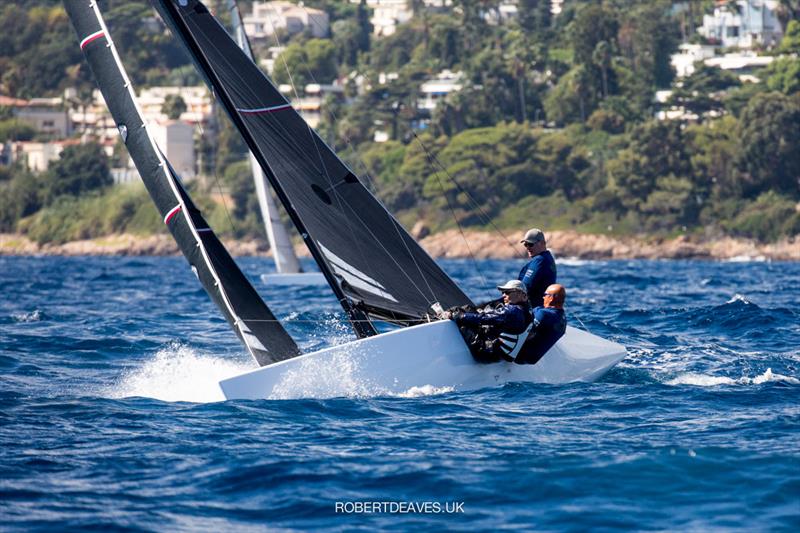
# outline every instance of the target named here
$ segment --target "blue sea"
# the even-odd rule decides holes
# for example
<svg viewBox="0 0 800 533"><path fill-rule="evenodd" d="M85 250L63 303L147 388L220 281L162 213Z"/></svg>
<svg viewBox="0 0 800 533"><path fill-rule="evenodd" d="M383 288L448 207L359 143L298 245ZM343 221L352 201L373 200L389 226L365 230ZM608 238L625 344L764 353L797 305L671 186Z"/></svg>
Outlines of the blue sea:
<svg viewBox="0 0 800 533"><path fill-rule="evenodd" d="M553 386L520 383L466 393L428 388L389 398L345 377L333 381L324 397L253 401L224 401L216 382L255 366L181 258L103 258L1 257L0 262L0 530L253 531L355 530L419 531L516 529L552 531L797 531L800 527L800 264L771 262L647 261L559 261L559 280L568 287L567 307L570 323L626 345L630 356L598 382ZM244 258L238 262L305 352L352 339L336 300L320 289L268 288L258 276L273 269L269 258ZM521 261L441 261L442 266L477 300L493 296L491 286L517 274Z"/></svg>

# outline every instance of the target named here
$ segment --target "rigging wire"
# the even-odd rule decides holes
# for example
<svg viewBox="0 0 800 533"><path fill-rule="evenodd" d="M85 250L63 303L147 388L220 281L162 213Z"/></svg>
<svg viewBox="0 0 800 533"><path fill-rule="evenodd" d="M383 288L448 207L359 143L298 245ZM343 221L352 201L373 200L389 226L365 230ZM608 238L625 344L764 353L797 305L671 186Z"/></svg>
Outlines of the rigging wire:
<svg viewBox="0 0 800 533"><path fill-rule="evenodd" d="M493 227L495 232L500 235L512 250L517 252L517 248L513 243L496 225L469 191L456 181L454 177L448 172L435 155L430 152L412 128L411 132L417 141L426 153L429 165L434 171L436 164L442 170L450 181L455 184L459 191L464 193L473 207L477 208L482 219ZM355 149L349 137L345 136L344 140L348 148L355 156L356 160L362 168L363 174L367 179L370 191L376 189L364 161ZM486 286L486 281L477 264L477 260L470 247L460 223L455 215L454 210L448 203L463 240L468 249L471 259L480 275L486 291L491 292ZM316 83L315 79L306 62L304 62L305 69L311 80ZM284 60L284 65L292 83L292 90L297 94L288 66ZM277 45L281 46L279 39L272 26ZM338 121L335 112L331 111L334 123ZM477 170L483 175L483 171L473 162ZM310 18L311 25L319 23ZM415 264L422 275L421 270L414 259ZM440 186L444 192L444 188L439 179ZM382 202L376 197L379 203L385 208ZM428 279L422 276L426 283ZM428 283L429 290L433 291Z"/></svg>
<svg viewBox="0 0 800 533"><path fill-rule="evenodd" d="M430 152L420 138L412 131L415 139L429 156L432 165L435 163L453 184L455 184L458 190L465 194L471 205L479 211L480 218L490 225L497 234L501 236L508 246L518 253L517 246L507 237L493 221L470 192L457 181L447 170L444 166L434 154ZM485 172L473 161L474 168L485 178Z"/></svg>
<svg viewBox="0 0 800 533"><path fill-rule="evenodd" d="M426 296L419 286L408 273L400 269L419 294L428 300L431 305L437 301L435 293L416 258L410 249L407 241L401 232L399 224L391 215L384 205L370 190L374 186L370 178L363 160L357 153L349 138L345 138L347 145L356 156L357 160L364 170L369 183L369 188L364 187L384 209L391 220L393 226L422 279L426 284L430 296ZM306 123L308 131L317 153L321 167L328 180L331 190L336 197L341 211L344 212L340 197L332 180L319 147L317 140L323 142L321 138L315 136L313 129ZM300 100L298 91L291 72L284 57L283 65L289 79L295 99ZM283 46L275 29L272 19L268 18L277 47ZM378 239L378 243L387 255L400 268L400 264ZM298 143L292 141L287 132L284 130L287 135L284 139L288 145L294 145L295 149L299 148ZM304 64L307 72L311 80L316 83L316 80L305 62ZM369 262L363 251L360 247L359 252L365 264ZM353 228L347 218L348 229L353 233ZM361 220L362 225L371 233L370 228ZM355 215L356 213L352 206L347 206ZM278 120L275 125L282 127ZM332 113L335 122L337 117ZM359 239L352 239L357 243ZM343 167L347 167L342 161Z"/></svg>
<svg viewBox="0 0 800 533"><path fill-rule="evenodd" d="M458 219L455 210L446 194L443 182L440 177L440 173L434 169L434 174L441 189L449 210L456 224L458 230L466 246L472 262L481 280L481 283L485 291L491 295L488 286L487 281L480 267L469 243L464 233L463 228ZM429 162L432 166L431 154L427 149L427 147L420 143L420 144L424 151ZM413 134L416 138L416 133Z"/></svg>
<svg viewBox="0 0 800 533"><path fill-rule="evenodd" d="M218 144L217 147L214 151L214 159L212 167L214 180L223 205L224 210L234 235L238 232L230 213L222 188L217 170L217 164L218 152L217 154ZM201 141L205 142L207 138L205 134L205 130L202 124L202 120L197 122L197 123Z"/></svg>

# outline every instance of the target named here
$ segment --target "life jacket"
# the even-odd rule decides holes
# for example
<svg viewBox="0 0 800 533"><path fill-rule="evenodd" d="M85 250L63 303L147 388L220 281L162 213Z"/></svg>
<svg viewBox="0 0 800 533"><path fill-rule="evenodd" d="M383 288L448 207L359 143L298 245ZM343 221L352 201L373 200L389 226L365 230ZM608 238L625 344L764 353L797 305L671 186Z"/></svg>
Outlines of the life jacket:
<svg viewBox="0 0 800 533"><path fill-rule="evenodd" d="M527 338L534 326L534 321L532 320L521 334L503 333L499 334L495 346L507 359L511 361L515 360L523 346Z"/></svg>

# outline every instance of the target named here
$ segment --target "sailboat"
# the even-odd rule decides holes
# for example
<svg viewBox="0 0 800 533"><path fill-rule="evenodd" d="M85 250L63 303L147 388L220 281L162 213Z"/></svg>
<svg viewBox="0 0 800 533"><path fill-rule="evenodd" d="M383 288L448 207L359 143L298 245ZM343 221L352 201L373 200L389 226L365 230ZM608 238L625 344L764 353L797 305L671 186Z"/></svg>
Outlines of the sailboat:
<svg viewBox="0 0 800 533"><path fill-rule="evenodd" d="M249 157L261 213L277 273L261 275L262 281L269 285L282 285L323 286L327 284L324 276L319 272L304 272L296 255L286 228L281 220L276 206L263 171L251 151ZM244 27L236 0L226 0L226 8L230 15L234 38L239 47L251 61L255 61Z"/></svg>
<svg viewBox="0 0 800 533"><path fill-rule="evenodd" d="M300 395L326 394L317 387L325 381L318 372L323 369L336 376L341 364L346 366L348 380L366 384L375 393L400 394L422 386L465 391L510 382L561 383L596 380L627 355L624 346L572 327L536 365L501 363L482 365L475 362L454 322L437 318L440 310L473 303L321 139L239 47L202 3L196 0L154 0L157 9L185 46L243 137L341 305L358 339L304 355L244 276L199 213L146 128L128 78L95 2L65 0L66 9L77 31L81 46L123 139L161 215L197 277L261 368L219 382L226 399L283 398L291 390ZM397 329L379 334L375 326L377 322L398 325Z"/></svg>

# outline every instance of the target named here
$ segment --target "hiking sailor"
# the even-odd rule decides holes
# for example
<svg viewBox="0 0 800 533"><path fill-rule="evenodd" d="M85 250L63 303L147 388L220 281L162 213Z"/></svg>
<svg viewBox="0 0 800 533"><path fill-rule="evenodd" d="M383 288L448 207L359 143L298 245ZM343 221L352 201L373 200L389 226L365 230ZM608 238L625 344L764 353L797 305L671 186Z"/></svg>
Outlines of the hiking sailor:
<svg viewBox="0 0 800 533"><path fill-rule="evenodd" d="M517 356L531 328L532 320L525 287L520 280L511 280L497 287L503 294L503 304L474 312L465 312L461 310L447 311L441 317L456 321L474 358L480 363L492 363L504 360L511 361Z"/></svg>
<svg viewBox="0 0 800 533"><path fill-rule="evenodd" d="M566 292L564 287L559 284L551 284L543 294L543 306L537 307L533 310L533 323L524 345L513 360L517 364L536 364L542 357L564 334L566 330L566 317L563 309Z"/></svg>
<svg viewBox="0 0 800 533"><path fill-rule="evenodd" d="M539 228L529 229L520 242L525 246L530 261L520 271L518 278L524 285L528 296L528 301L531 307L535 308L543 305L543 294L548 286L556 283L556 265L552 254L548 251L544 234Z"/></svg>

